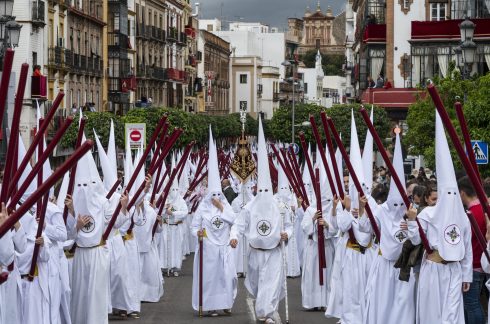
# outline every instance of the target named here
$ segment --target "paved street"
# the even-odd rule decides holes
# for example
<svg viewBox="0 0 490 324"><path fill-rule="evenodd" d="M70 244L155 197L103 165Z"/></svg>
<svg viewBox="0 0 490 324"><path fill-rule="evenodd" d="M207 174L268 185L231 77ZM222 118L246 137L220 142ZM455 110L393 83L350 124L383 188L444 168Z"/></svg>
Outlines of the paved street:
<svg viewBox="0 0 490 324"><path fill-rule="evenodd" d="M169 278L165 277L165 282L164 287L165 291L162 300L158 303L146 303L142 305L142 310L141 319L137 320L125 320L126 323L132 322L136 323L153 324L171 324L208 323L239 324L260 323L254 320L253 311L253 304L243 284L243 279L239 279L239 286L237 299L234 305L232 317L225 316L221 316L217 318L198 317L196 312L194 312L191 305L192 275L192 268L193 256L187 258L183 265L183 270L180 277L176 278ZM288 279L290 323L302 323L314 324L318 323L329 324L333 324L337 322L336 320L327 320L324 316L323 312L316 312L304 311L301 307L301 278ZM280 309L280 318L276 323L285 323L285 317L284 304L282 301ZM114 324L124 322L120 320L111 320L110 323Z"/></svg>

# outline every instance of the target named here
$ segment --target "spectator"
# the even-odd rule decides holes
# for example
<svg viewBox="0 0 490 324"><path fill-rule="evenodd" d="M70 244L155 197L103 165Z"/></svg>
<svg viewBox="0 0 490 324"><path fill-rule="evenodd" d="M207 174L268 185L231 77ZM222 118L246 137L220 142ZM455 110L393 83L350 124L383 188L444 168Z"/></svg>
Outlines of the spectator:
<svg viewBox="0 0 490 324"><path fill-rule="evenodd" d="M72 105L72 115L76 115L77 113L77 106L74 102Z"/></svg>
<svg viewBox="0 0 490 324"><path fill-rule="evenodd" d="M386 78L384 83L384 87L382 88L387 89L388 89L392 88L392 84L391 83L388 79L389 78Z"/></svg>
<svg viewBox="0 0 490 324"><path fill-rule="evenodd" d="M371 76L368 76L367 81L367 87L370 88L375 88L376 85L374 81Z"/></svg>
<svg viewBox="0 0 490 324"><path fill-rule="evenodd" d="M429 185L426 189L425 193L424 198L421 202L421 205L422 207L433 206L436 204L438 196L437 193L437 188L433 185Z"/></svg>
<svg viewBox="0 0 490 324"><path fill-rule="evenodd" d="M418 185L414 188L412 196L412 200L414 208L417 208L419 211L420 213L419 207L420 209L421 205L425 205L423 202L425 194L426 194L426 187L422 185Z"/></svg>
<svg viewBox="0 0 490 324"><path fill-rule="evenodd" d="M384 80L382 75L378 75L378 79L377 77L375 88L383 88L384 86Z"/></svg>
<svg viewBox="0 0 490 324"><path fill-rule="evenodd" d="M33 76L37 76L36 77L44 75L41 72L41 66L39 65L35 65L34 67Z"/></svg>
<svg viewBox="0 0 490 324"><path fill-rule="evenodd" d="M483 250L479 243L479 242L473 229L472 232L473 266L473 280L468 291L463 293L465 322L467 324L473 324L484 323L484 311L480 302L480 294L485 281L485 276L481 264L481 257L483 253ZM483 209L476 195L476 193L470 180L466 175L458 180L458 186L462 202L473 215L478 225L479 229L482 233L486 233L486 221Z"/></svg>
<svg viewBox="0 0 490 324"><path fill-rule="evenodd" d="M486 195L490 205L490 178L486 178L484 182L483 183L484 190Z"/></svg>

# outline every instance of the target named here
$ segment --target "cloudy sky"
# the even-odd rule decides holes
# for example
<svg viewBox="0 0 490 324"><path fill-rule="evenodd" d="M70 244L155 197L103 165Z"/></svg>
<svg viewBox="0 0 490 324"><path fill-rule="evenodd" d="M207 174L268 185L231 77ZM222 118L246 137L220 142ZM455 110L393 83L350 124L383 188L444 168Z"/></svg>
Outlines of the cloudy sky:
<svg viewBox="0 0 490 324"><path fill-rule="evenodd" d="M295 17L302 18L307 4L314 11L318 0L192 0L193 4L199 1L200 5L200 18L206 19L209 18L218 18L223 17L222 20L234 21L261 22L269 25L272 27L287 28L287 17ZM331 6L334 14L340 13L343 9L345 5L345 1L341 0L320 1L322 10L325 12L327 6Z"/></svg>

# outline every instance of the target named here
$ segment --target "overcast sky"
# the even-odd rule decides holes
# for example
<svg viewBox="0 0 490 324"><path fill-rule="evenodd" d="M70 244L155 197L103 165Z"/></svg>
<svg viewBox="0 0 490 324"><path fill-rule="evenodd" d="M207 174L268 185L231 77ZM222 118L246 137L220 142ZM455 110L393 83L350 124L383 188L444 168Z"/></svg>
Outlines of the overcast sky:
<svg viewBox="0 0 490 324"><path fill-rule="evenodd" d="M316 9L317 0L192 0L193 4L199 1L200 5L200 18L205 19L224 17L222 19L226 21L235 21L239 20L249 22L261 22L269 25L272 27L287 28L287 18L291 17L302 18L304 14L306 6L309 5L312 11ZM345 1L341 0L320 1L322 12L325 12L328 6L331 6L335 15L344 10L345 5Z"/></svg>

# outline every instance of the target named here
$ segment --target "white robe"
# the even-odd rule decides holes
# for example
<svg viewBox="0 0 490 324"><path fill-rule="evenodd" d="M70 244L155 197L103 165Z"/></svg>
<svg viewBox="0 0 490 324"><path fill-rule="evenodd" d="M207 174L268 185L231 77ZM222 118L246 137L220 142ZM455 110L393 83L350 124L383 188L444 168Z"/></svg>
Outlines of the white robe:
<svg viewBox="0 0 490 324"><path fill-rule="evenodd" d="M234 257L236 270L237 272L245 275L247 271L246 267L247 265L247 256L249 252L249 246L245 235L239 235L238 239L239 243L237 247L233 249L232 253ZM238 217L242 209L253 197L249 195L242 192L233 200L231 205L233 210Z"/></svg>
<svg viewBox="0 0 490 324"><path fill-rule="evenodd" d="M416 312L416 324L435 323L441 323L445 324L454 323L464 323L464 310L462 288L462 282L472 282L472 260L471 229L468 222L466 227L461 228L461 239L459 243L464 245L465 253L462 260L444 265L440 263L436 263L429 260L424 255L420 271L417 293ZM432 249L437 250L439 244L439 234L435 228L425 220L422 214L428 211L432 207L427 207L418 217L422 228L426 234L429 244ZM420 244L421 240L418 227L416 221L409 221L409 238L413 244Z"/></svg>
<svg viewBox="0 0 490 324"><path fill-rule="evenodd" d="M363 323L367 324L388 323L394 323L402 317L406 323L415 323L415 275L412 273L408 282L399 280L400 269L395 268L394 265L401 252L403 244L406 240L408 236L408 232L400 230L400 224L403 219L404 211L389 209L387 202L382 205L372 208L374 217L381 232L381 238L378 251L373 261L366 288L366 303ZM367 217L362 217L359 222L361 229L368 232L371 231L371 223ZM388 313L386 309L390 310Z"/></svg>
<svg viewBox="0 0 490 324"><path fill-rule="evenodd" d="M340 266L340 273L336 274L332 277L332 281L335 281L335 276L340 275L340 286L333 288L332 296L335 300L329 301L326 313L327 318L337 314L343 324L355 324L362 323L365 309L365 290L373 255L372 257L371 249L367 248L364 254L349 248L345 247L345 252L337 250L336 253L343 253L339 258L342 262L334 266ZM356 239L361 246L368 247L371 242L371 234L359 231L359 222L347 211L337 212L336 220L340 231L344 233L345 238L340 240L340 244L347 245L348 239L348 230L352 227ZM333 309L329 309L332 304ZM361 217L368 217L364 215ZM336 308L340 306L340 309Z"/></svg>
<svg viewBox="0 0 490 324"><path fill-rule="evenodd" d="M247 289L255 298L255 311L258 318L273 317L274 313L277 309L280 301L284 297L285 287L285 270L282 265L283 261L282 252L280 246L280 235L282 224L289 237L292 235L292 225L286 217L283 225L279 212L275 215L259 215L258 211L253 211L254 203L258 200L253 200L250 204L246 206L233 225L230 236L233 239L238 239L239 234L246 235L251 246L248 259L248 270L245 285ZM261 229L266 220L269 224L266 233ZM272 196L270 202L275 203ZM275 209L279 211L279 206Z"/></svg>
<svg viewBox="0 0 490 324"><path fill-rule="evenodd" d="M49 239L43 233L44 245L40 248L36 267L37 265L38 274L31 283L27 278L22 280L22 294L21 317L21 323L29 324L33 323L48 324L52 321L50 319L49 272L48 263L51 262L50 258L49 247L51 243ZM16 253L16 260L19 271L21 275L28 275L30 270L35 243L34 244L37 230L37 223L33 215L27 213L21 220L22 226L25 228L27 240L26 248L23 253Z"/></svg>
<svg viewBox="0 0 490 324"><path fill-rule="evenodd" d="M48 203L45 222L46 222L44 231L46 236L50 239L51 243L49 247L50 261L48 265L49 277L49 283L48 281L50 300L50 314L51 324L61 324L61 312L60 312L62 292L61 258L65 257L62 247L59 245L67 239L67 231L63 219L61 210L55 205L51 203Z"/></svg>
<svg viewBox="0 0 490 324"><path fill-rule="evenodd" d="M153 241L152 234L153 227L157 216L155 211L149 206L147 201L145 200L143 209L139 211L139 218L135 225L133 232L138 246L140 270L139 277L139 292L140 300L146 302L158 302L163 295L163 279L160 267L158 255L155 242ZM160 235L162 231L160 224L157 228L155 235Z"/></svg>
<svg viewBox="0 0 490 324"><path fill-rule="evenodd" d="M312 219L317 209L310 207L305 211L302 226L303 232L308 239L304 251L304 258L301 289L302 293L302 306L307 309L311 309L317 307L327 307L330 290L330 282L335 253L334 249L334 245L331 239L336 233L334 228L331 232L324 227L324 236L326 267L323 271L323 285L319 285L319 271L318 248L318 232L317 221L313 222ZM324 210L325 220L330 224L327 208Z"/></svg>
<svg viewBox="0 0 490 324"><path fill-rule="evenodd" d="M290 206L285 209L284 217L288 217L292 225L293 223L292 230L292 234L288 241L285 245L286 261L286 277L297 277L301 275L301 266L299 253L298 248L298 239L296 233L296 228L294 225L296 221L296 215L294 210Z"/></svg>
<svg viewBox="0 0 490 324"><path fill-rule="evenodd" d="M164 219L163 230L161 234L159 234L160 240L159 251L161 266L162 269L171 269L179 271L182 265L183 247L183 231L179 228L185 226L182 221L187 217L188 211L185 201L181 197L177 197L174 201L166 202L174 209L171 216L165 212L162 216Z"/></svg>
<svg viewBox="0 0 490 324"><path fill-rule="evenodd" d="M203 253L203 282L202 287L203 311L219 310L232 308L237 292L237 281L235 265L231 249L229 245L229 232L236 216L232 209L227 202L223 201L224 210L222 212L213 205L205 200L198 209L195 214L192 225L192 234L197 237L197 231L204 228L206 235L203 239L203 252L198 248L194 258L193 277L193 283L192 304L195 311L199 310L199 278L200 268L199 266L200 254Z"/></svg>

